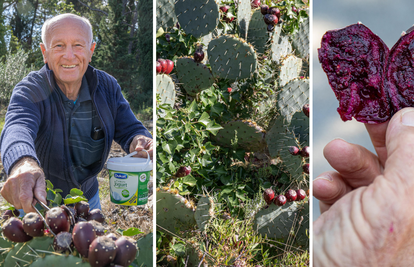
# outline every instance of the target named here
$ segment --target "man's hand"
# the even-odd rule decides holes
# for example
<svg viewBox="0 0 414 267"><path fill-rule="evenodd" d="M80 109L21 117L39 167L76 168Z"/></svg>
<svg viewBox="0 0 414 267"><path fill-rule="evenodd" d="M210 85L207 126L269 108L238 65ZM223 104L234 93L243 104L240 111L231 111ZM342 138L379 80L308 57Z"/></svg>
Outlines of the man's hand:
<svg viewBox="0 0 414 267"><path fill-rule="evenodd" d="M325 147L324 153L329 162L336 171L326 172L319 176L313 183L315 197L321 200L321 208L322 214L314 223L314 266L411 266L414 259L414 196L414 127L414 108L405 108L394 115L389 123L367 127L378 156L376 156L361 146L350 144L342 140L334 140Z"/></svg>
<svg viewBox="0 0 414 267"><path fill-rule="evenodd" d="M141 150L146 149L149 154L152 161L153 155L153 139L150 138L145 136L139 135L135 136L130 145L130 153L137 151L138 153L134 157L148 158L147 157L147 152Z"/></svg>
<svg viewBox="0 0 414 267"><path fill-rule="evenodd" d="M17 209L23 209L25 213L36 211L32 208L31 204L36 202L33 197L33 193L41 202L46 203L46 187L44 174L42 170L38 165L36 161L31 158L25 157L18 161L14 166L0 193L4 197L6 201L13 205Z"/></svg>

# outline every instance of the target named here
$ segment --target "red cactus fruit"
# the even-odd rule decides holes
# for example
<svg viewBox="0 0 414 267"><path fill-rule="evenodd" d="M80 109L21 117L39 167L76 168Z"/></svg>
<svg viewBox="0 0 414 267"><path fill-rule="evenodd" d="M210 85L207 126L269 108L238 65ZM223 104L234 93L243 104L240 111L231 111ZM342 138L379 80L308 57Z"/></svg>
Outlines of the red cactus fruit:
<svg viewBox="0 0 414 267"><path fill-rule="evenodd" d="M307 163L302 166L303 170L306 174L309 174L309 163Z"/></svg>
<svg viewBox="0 0 414 267"><path fill-rule="evenodd" d="M89 221L92 220L99 221L97 222L103 223L105 222L105 218L101 210L99 209L92 209L87 217L88 222Z"/></svg>
<svg viewBox="0 0 414 267"><path fill-rule="evenodd" d="M89 248L89 247L92 242L96 237L96 235L94 227L91 223L87 222L78 222L74 227L72 232L72 236L73 242L77 251L84 257L88 258Z"/></svg>
<svg viewBox="0 0 414 267"><path fill-rule="evenodd" d="M21 220L15 217L10 217L2 226L2 231L4 236L8 239L13 242L26 242L32 239L33 237L28 235L24 230L23 228L23 224Z"/></svg>
<svg viewBox="0 0 414 267"><path fill-rule="evenodd" d="M93 267L100 267L109 265L115 258L117 251L117 247L114 241L110 238L103 236L99 236L101 237L96 238L91 244L89 248L88 258L89 264Z"/></svg>
<svg viewBox="0 0 414 267"><path fill-rule="evenodd" d="M296 200L297 198L297 194L295 190L291 189L289 189L285 194L285 196L288 202L291 202Z"/></svg>
<svg viewBox="0 0 414 267"><path fill-rule="evenodd" d="M194 61L198 63L199 62L201 62L204 58L204 51L201 49L199 49L195 51L194 54Z"/></svg>
<svg viewBox="0 0 414 267"><path fill-rule="evenodd" d="M265 190L264 191L263 195L264 199L269 206L272 202L275 196L275 195L274 191L270 188L269 188Z"/></svg>
<svg viewBox="0 0 414 267"><path fill-rule="evenodd" d="M86 219L88 217L89 213L89 203L85 201L79 201L81 202L77 202L75 205L76 216L79 217Z"/></svg>
<svg viewBox="0 0 414 267"><path fill-rule="evenodd" d="M301 156L306 158L309 157L310 153L310 149L309 146L305 146L305 148L304 146L300 152L300 154Z"/></svg>
<svg viewBox="0 0 414 267"><path fill-rule="evenodd" d="M267 30L268 32L272 32L274 29L274 25L268 24L267 26Z"/></svg>
<svg viewBox="0 0 414 267"><path fill-rule="evenodd" d="M175 176L178 177L183 177L189 175L191 172L191 167L189 166L181 166L177 171Z"/></svg>
<svg viewBox="0 0 414 267"><path fill-rule="evenodd" d="M296 201L300 201L304 199L305 199L306 195L306 193L303 189L300 189L296 190L297 197Z"/></svg>
<svg viewBox="0 0 414 267"><path fill-rule="evenodd" d="M222 5L219 9L224 13L228 13L226 12L228 11L230 7L231 6L225 5L223 7Z"/></svg>
<svg viewBox="0 0 414 267"><path fill-rule="evenodd" d="M22 221L24 231L29 235L33 237L39 237L44 235L44 222L40 216L36 213L34 212L30 212L25 215Z"/></svg>
<svg viewBox="0 0 414 267"><path fill-rule="evenodd" d="M99 222L94 220L92 220L88 221L88 222L93 225L95 232L97 236L103 236L105 233L105 229L103 225Z"/></svg>
<svg viewBox="0 0 414 267"><path fill-rule="evenodd" d="M264 17L264 22L268 25L272 25L272 26L277 24L278 23L278 19L276 15L266 14Z"/></svg>
<svg viewBox="0 0 414 267"><path fill-rule="evenodd" d="M309 117L310 111L309 104L305 104L302 109L303 113L308 117Z"/></svg>
<svg viewBox="0 0 414 267"><path fill-rule="evenodd" d="M260 4L260 0L252 0L251 3L251 8L255 9L256 8L260 7L261 3Z"/></svg>
<svg viewBox="0 0 414 267"><path fill-rule="evenodd" d="M274 204L278 206L282 206L287 203L285 202L287 201L285 196L283 195L279 195L275 197L274 200Z"/></svg>
<svg viewBox="0 0 414 267"><path fill-rule="evenodd" d="M298 147L294 146L289 146L288 149L290 154L295 155L295 156L300 154L300 151Z"/></svg>
<svg viewBox="0 0 414 267"><path fill-rule="evenodd" d="M164 60L166 61L166 69L164 71L165 74L170 74L172 71L174 67L174 62L168 59Z"/></svg>
<svg viewBox="0 0 414 267"><path fill-rule="evenodd" d="M165 73L165 72L167 68L167 63L165 59L161 59L161 58L156 61L159 62L161 65L161 73Z"/></svg>
<svg viewBox="0 0 414 267"><path fill-rule="evenodd" d="M12 217L18 217L20 214L19 210L15 209L13 210L7 210L3 213L2 218L4 220L6 220Z"/></svg>
<svg viewBox="0 0 414 267"><path fill-rule="evenodd" d="M262 5L260 6L260 10L262 14L262 15L266 15L268 13L269 7L268 5Z"/></svg>
<svg viewBox="0 0 414 267"><path fill-rule="evenodd" d="M268 10L267 14L269 14L274 15L278 17L279 20L280 18L280 12L279 8L274 7L270 7Z"/></svg>
<svg viewBox="0 0 414 267"><path fill-rule="evenodd" d="M123 236L114 241L117 247L117 249L116 256L113 262L115 264L117 264L123 266L129 266L135 258L135 257L137 253L137 248L133 241Z"/></svg>
<svg viewBox="0 0 414 267"><path fill-rule="evenodd" d="M64 231L68 232L70 228L70 222L65 212L62 208L58 207L56 207L47 211L45 216L45 220L48 225L55 234L57 234L63 231Z"/></svg>
<svg viewBox="0 0 414 267"><path fill-rule="evenodd" d="M231 93L232 92L232 88L230 87L227 88L228 93Z"/></svg>
<svg viewBox="0 0 414 267"><path fill-rule="evenodd" d="M161 63L158 61L156 61L156 73L159 74L161 73L162 69Z"/></svg>

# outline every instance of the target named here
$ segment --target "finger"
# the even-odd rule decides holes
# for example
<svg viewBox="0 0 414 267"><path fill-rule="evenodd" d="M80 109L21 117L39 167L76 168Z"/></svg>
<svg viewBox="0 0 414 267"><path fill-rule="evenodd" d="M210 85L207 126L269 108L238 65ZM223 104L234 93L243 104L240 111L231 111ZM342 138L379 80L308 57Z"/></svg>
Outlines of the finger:
<svg viewBox="0 0 414 267"><path fill-rule="evenodd" d="M139 151L146 148L148 146L148 142L147 138L143 137L142 137L137 140L137 144L135 150L138 151Z"/></svg>
<svg viewBox="0 0 414 267"><path fill-rule="evenodd" d="M20 187L16 186L15 179L12 178L14 177L9 177L6 181L6 182L0 192L3 197L7 202L11 204L17 209L21 209L23 207L20 205L19 196L19 188Z"/></svg>
<svg viewBox="0 0 414 267"><path fill-rule="evenodd" d="M334 171L330 171L320 174L313 182L313 196L320 201L320 209L322 213L329 209L331 205L332 205L339 199L352 190L352 188L346 183L345 183L340 174Z"/></svg>
<svg viewBox="0 0 414 267"><path fill-rule="evenodd" d="M25 213L33 212L34 210L31 205L33 201L33 192L35 184L33 177L28 177L27 178L28 174L22 174L24 175L26 179L21 178L20 181L19 200L22 207Z"/></svg>
<svg viewBox="0 0 414 267"><path fill-rule="evenodd" d="M46 190L46 185L45 181L44 176L42 173L36 181L34 190L34 194L38 200L45 204L47 203L46 196L47 195Z"/></svg>
<svg viewBox="0 0 414 267"><path fill-rule="evenodd" d="M335 139L326 145L323 152L325 157L332 167L339 172L343 180L344 181L353 188L369 185L377 176L381 174L383 168L378 159L377 156L365 148L355 144L351 144L341 139Z"/></svg>
<svg viewBox="0 0 414 267"><path fill-rule="evenodd" d="M387 122L379 124L365 124L365 126L369 134L372 143L378 156L380 162L383 167L387 158L386 141L386 133L387 127L389 122L387 120Z"/></svg>
<svg viewBox="0 0 414 267"><path fill-rule="evenodd" d="M386 172L384 172L384 176L388 179L392 179L394 184L398 184L399 189L411 190L414 185L414 179L411 178L414 172L414 108L405 108L396 113L392 118L389 123L386 135L386 142L388 157L386 164Z"/></svg>

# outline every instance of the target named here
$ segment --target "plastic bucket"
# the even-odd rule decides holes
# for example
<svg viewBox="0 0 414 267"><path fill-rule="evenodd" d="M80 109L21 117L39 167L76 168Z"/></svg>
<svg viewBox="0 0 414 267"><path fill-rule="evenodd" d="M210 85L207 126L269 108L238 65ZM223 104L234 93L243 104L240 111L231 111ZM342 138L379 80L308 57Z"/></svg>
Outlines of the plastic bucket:
<svg viewBox="0 0 414 267"><path fill-rule="evenodd" d="M147 159L143 158L137 158L131 157L137 153L135 152L124 157L118 158L112 158L108 159L107 166L109 172L110 188L110 194L111 202L119 205L134 206L143 205L148 202L148 183L150 179L150 172L152 169L152 162L148 153L145 149L148 155Z"/></svg>

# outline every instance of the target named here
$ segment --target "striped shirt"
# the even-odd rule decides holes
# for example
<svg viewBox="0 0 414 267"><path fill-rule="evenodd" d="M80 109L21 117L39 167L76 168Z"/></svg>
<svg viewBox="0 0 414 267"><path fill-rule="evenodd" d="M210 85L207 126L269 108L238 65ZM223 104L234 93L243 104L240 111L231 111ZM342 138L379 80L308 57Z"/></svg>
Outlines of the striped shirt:
<svg viewBox="0 0 414 267"><path fill-rule="evenodd" d="M96 164L100 164L101 159L105 144L103 136L98 140L94 140L92 137L94 128L100 128L101 124L90 95L89 87L85 77L83 77L82 83L77 100L75 101L68 99L56 84L57 89L64 107L66 120L66 128L69 141L72 165L72 169L75 179L80 182L91 174L90 172Z"/></svg>

